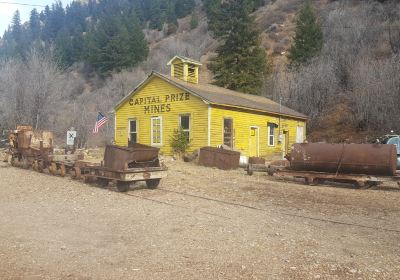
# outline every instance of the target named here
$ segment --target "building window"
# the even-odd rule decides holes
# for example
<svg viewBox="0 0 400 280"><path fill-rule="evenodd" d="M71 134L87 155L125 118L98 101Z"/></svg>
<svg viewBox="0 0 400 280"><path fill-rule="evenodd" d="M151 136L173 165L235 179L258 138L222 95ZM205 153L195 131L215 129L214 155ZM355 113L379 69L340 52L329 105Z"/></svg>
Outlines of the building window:
<svg viewBox="0 0 400 280"><path fill-rule="evenodd" d="M137 143L137 138L138 129L137 120L133 119L134 120L129 120L129 143Z"/></svg>
<svg viewBox="0 0 400 280"><path fill-rule="evenodd" d="M151 145L161 145L162 143L162 118L160 117L152 117L151 120Z"/></svg>
<svg viewBox="0 0 400 280"><path fill-rule="evenodd" d="M268 123L267 127L268 131L268 146L275 146L275 129L277 125L273 123Z"/></svg>
<svg viewBox="0 0 400 280"><path fill-rule="evenodd" d="M190 115L188 114L184 115L180 115L180 127L185 134L188 141L190 138Z"/></svg>
<svg viewBox="0 0 400 280"><path fill-rule="evenodd" d="M233 120L229 118L224 118L223 127L223 141L224 145L229 146L227 147L233 148Z"/></svg>
<svg viewBox="0 0 400 280"><path fill-rule="evenodd" d="M304 135L304 127L300 126L297 126L296 133L296 143L303 143Z"/></svg>

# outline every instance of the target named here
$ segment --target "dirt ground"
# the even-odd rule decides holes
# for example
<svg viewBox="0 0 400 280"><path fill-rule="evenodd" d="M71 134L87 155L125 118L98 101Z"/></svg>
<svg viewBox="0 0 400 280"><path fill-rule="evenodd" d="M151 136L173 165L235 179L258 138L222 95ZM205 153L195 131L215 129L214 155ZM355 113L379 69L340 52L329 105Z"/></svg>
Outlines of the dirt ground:
<svg viewBox="0 0 400 280"><path fill-rule="evenodd" d="M134 185L128 193L117 193L112 185L104 189L67 178L61 178L0 164L0 279L400 279L400 189L394 188L361 190L335 186L306 186L298 182L272 179L263 173L248 177L243 170L225 171L179 162L168 161L169 173L157 190L149 190L142 184Z"/></svg>

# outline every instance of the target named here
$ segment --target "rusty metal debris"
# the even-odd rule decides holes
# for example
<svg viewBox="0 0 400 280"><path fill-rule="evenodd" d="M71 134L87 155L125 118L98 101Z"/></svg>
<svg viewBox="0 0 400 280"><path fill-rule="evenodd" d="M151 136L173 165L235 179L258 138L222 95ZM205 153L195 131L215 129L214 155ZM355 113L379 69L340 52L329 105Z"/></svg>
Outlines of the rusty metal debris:
<svg viewBox="0 0 400 280"><path fill-rule="evenodd" d="M159 184L161 179L166 176L167 167L159 162L159 149L150 146L139 144L134 144L127 148L113 145L107 145L105 151L104 160L101 166L84 166L75 168L76 175L83 176L86 182L95 179L102 185L105 186L111 181L116 181L117 190L122 192L127 191L131 182L145 181L148 188L156 188Z"/></svg>
<svg viewBox="0 0 400 280"><path fill-rule="evenodd" d="M220 148L208 147L204 147L200 149L199 164L204 166L211 167L216 167L223 170L237 169L239 167L240 153L235 151Z"/></svg>
<svg viewBox="0 0 400 280"><path fill-rule="evenodd" d="M46 170L53 175L58 175L63 177L70 173L73 179L83 179L87 182L95 180L101 185L106 185L111 181L115 181L119 191L127 191L131 182L141 181L145 181L149 188L156 188L161 180L165 176L166 166L160 163L158 155L160 149L140 144L134 144L127 147L122 147L111 145L107 146L105 152L104 159L101 164L95 164L83 161L84 159L83 154L75 153L55 154L53 146L53 136L52 132L44 131L32 131L31 127L21 127L9 134L9 139L10 145L7 160L11 155L11 164L16 167L31 168L39 172L43 172Z"/></svg>
<svg viewBox="0 0 400 280"><path fill-rule="evenodd" d="M300 171L308 171L325 172L337 174L364 174L371 175L394 176L396 172L397 159L396 152L396 148L394 145L372 144L337 144L315 143L304 143L302 144L294 144L290 153L287 158L290 162L290 169Z"/></svg>
<svg viewBox="0 0 400 280"><path fill-rule="evenodd" d="M350 183L363 188L375 186L390 181L400 182L400 177L396 172L396 149L394 145L371 144L335 144L313 143L308 143L304 144L294 144L291 153L286 156L287 160L272 162L267 166L260 164L250 164L247 168L247 174L252 175L254 171L263 172L267 172L270 176L303 178L307 184L316 185L323 182L335 182Z"/></svg>

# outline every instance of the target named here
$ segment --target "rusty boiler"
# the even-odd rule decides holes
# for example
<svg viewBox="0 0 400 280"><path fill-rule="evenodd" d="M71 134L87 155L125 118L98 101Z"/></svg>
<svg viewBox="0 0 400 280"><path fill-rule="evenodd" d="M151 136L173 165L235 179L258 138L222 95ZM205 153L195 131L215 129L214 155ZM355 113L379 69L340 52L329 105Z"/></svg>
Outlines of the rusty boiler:
<svg viewBox="0 0 400 280"><path fill-rule="evenodd" d="M52 132L48 131L40 131L24 130L20 130L22 131L18 131L17 136L18 147L21 149L35 148L38 149L42 146L42 148L52 148L53 146L53 141L54 137Z"/></svg>
<svg viewBox="0 0 400 280"><path fill-rule="evenodd" d="M294 144L290 153L286 156L290 163L290 169L300 171L309 171L337 173L376 175L389 176L394 176L396 172L396 149L395 145L374 144L338 144L316 143L304 143L300 144Z"/></svg>

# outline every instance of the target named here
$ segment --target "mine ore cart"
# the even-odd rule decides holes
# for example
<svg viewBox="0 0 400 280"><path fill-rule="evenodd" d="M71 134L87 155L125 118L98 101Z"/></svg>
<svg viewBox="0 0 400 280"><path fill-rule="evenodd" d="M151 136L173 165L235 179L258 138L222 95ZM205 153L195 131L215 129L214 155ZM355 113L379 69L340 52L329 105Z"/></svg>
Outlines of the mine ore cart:
<svg viewBox="0 0 400 280"><path fill-rule="evenodd" d="M14 166L21 167L27 169L33 166L37 166L39 161L40 161L44 158L46 158L53 153L53 134L48 131L36 131L34 132L30 126L17 126L17 129L9 133L8 142L9 140L9 149L8 153L11 158L11 164Z"/></svg>
<svg viewBox="0 0 400 280"><path fill-rule="evenodd" d="M336 182L351 183L358 187L365 188L376 186L383 183L392 181L399 183L400 177L396 170L396 149L395 145L372 144L336 144L314 143L305 143L303 144L294 144L291 152L286 157L289 162L289 166L275 167L269 166L268 174L283 177L288 176L298 178L304 178L306 183L314 185L327 181Z"/></svg>
<svg viewBox="0 0 400 280"><path fill-rule="evenodd" d="M112 145L107 145L105 150L104 159L100 166L75 166L73 177L78 178L82 178L87 182L95 180L102 186L107 186L110 181L115 181L118 191L124 192L128 190L130 185L134 182L141 181L145 181L148 188L155 188L159 185L161 178L165 177L167 168L159 162L159 149L154 147L135 143L127 147L123 147Z"/></svg>
<svg viewBox="0 0 400 280"><path fill-rule="evenodd" d="M13 166L25 168L26 169L31 168L36 171L43 172L46 168L52 175L59 175L63 177L72 170L76 163L78 161L83 159L83 154L75 153L66 153L58 154L54 153L53 141L54 137L52 132L48 131L33 131L32 127L28 126L17 126L16 130L11 131L8 136L9 148L8 154L5 160L8 161L10 156L11 157L10 161Z"/></svg>

